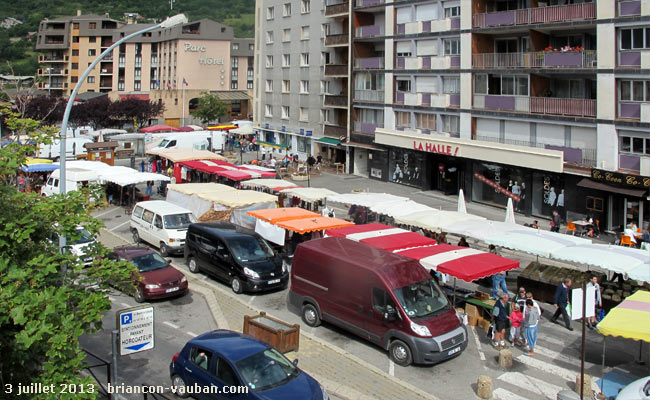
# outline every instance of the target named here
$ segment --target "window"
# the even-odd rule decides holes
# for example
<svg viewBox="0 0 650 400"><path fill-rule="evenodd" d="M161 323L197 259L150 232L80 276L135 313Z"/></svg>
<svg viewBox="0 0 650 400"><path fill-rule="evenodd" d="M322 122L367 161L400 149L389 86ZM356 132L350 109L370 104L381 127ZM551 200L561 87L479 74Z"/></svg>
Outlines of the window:
<svg viewBox="0 0 650 400"><path fill-rule="evenodd" d="M289 119L290 117L290 110L289 106L282 106L281 109L281 118L284 119Z"/></svg>
<svg viewBox="0 0 650 400"><path fill-rule="evenodd" d="M238 57L231 57L231 67L234 68L238 68Z"/></svg>
<svg viewBox="0 0 650 400"><path fill-rule="evenodd" d="M301 3L301 13L309 13L310 11L310 0L302 0Z"/></svg>
<svg viewBox="0 0 650 400"><path fill-rule="evenodd" d="M301 40L308 40L310 37L310 27L308 26L302 26L301 29Z"/></svg>
<svg viewBox="0 0 650 400"><path fill-rule="evenodd" d="M304 94L308 94L309 92L309 81L307 80L301 80L300 83L300 93Z"/></svg>
<svg viewBox="0 0 650 400"><path fill-rule="evenodd" d="M271 20L274 19L274 7L268 7L267 10L266 16L267 20Z"/></svg>
<svg viewBox="0 0 650 400"><path fill-rule="evenodd" d="M249 44L249 49L250 51L254 51L254 44Z"/></svg>
<svg viewBox="0 0 650 400"><path fill-rule="evenodd" d="M321 64L325 65L330 64L331 61L330 54L329 52L322 52L321 55Z"/></svg>
<svg viewBox="0 0 650 400"><path fill-rule="evenodd" d="M399 79L397 80L396 81L396 87L398 92L411 92L411 81L408 79Z"/></svg>
<svg viewBox="0 0 650 400"><path fill-rule="evenodd" d="M309 66L309 53L301 53L301 61L300 63L301 67L308 66Z"/></svg>
<svg viewBox="0 0 650 400"><path fill-rule="evenodd" d="M201 349L197 347L192 347L190 353L190 362L202 369L206 371L209 371L210 362L212 358L212 353L206 350ZM146 210L145 213L146 215Z"/></svg>
<svg viewBox="0 0 650 400"><path fill-rule="evenodd" d="M297 139L297 143L298 151L302 152L306 152L305 153L309 151L308 140L307 138L303 137L298 137Z"/></svg>
<svg viewBox="0 0 650 400"><path fill-rule="evenodd" d="M603 212L604 203L604 199L590 196L586 196L586 209L591 211L598 212Z"/></svg>
<svg viewBox="0 0 650 400"><path fill-rule="evenodd" d="M460 127L459 120L459 116L451 115L442 115L442 122L443 124L442 131L454 134L458 134L459 132L459 125Z"/></svg>
<svg viewBox="0 0 650 400"><path fill-rule="evenodd" d="M266 80L266 84L265 89L266 92L272 92L273 90L273 80Z"/></svg>
<svg viewBox="0 0 650 400"><path fill-rule="evenodd" d="M267 31L266 34L266 43L268 44L272 44L274 42L274 38L273 31Z"/></svg>
<svg viewBox="0 0 650 400"><path fill-rule="evenodd" d="M287 42L291 40L291 29L289 28L285 29L283 29L282 37L282 41L285 42Z"/></svg>
<svg viewBox="0 0 650 400"><path fill-rule="evenodd" d="M436 114L419 113L415 113L415 121L417 129L426 129L432 131L436 131L436 121L437 119Z"/></svg>
<svg viewBox="0 0 650 400"><path fill-rule="evenodd" d="M247 89L253 89L253 81L247 81Z"/></svg>
<svg viewBox="0 0 650 400"><path fill-rule="evenodd" d="M359 73L355 81L355 89L360 90L384 90L384 74Z"/></svg>
<svg viewBox="0 0 650 400"><path fill-rule="evenodd" d="M410 128L411 124L411 113L409 112L396 111L395 114L395 121L396 127L403 127Z"/></svg>
<svg viewBox="0 0 650 400"><path fill-rule="evenodd" d="M460 93L460 81L459 77L443 77L443 93L448 94L456 94Z"/></svg>
<svg viewBox="0 0 650 400"><path fill-rule="evenodd" d="M300 107L299 110L299 117L300 121L308 122L308 109L303 107Z"/></svg>
<svg viewBox="0 0 650 400"><path fill-rule="evenodd" d="M284 54L283 56L282 67L289 67L291 63L290 58L290 54Z"/></svg>
<svg viewBox="0 0 650 400"><path fill-rule="evenodd" d="M396 311L395 305L392 299L385 290L378 288L372 288L372 304L374 309L378 312L382 314L388 313L390 311Z"/></svg>
<svg viewBox="0 0 650 400"><path fill-rule="evenodd" d="M265 116L268 117L272 117L272 106L267 104L266 106L265 104Z"/></svg>
<svg viewBox="0 0 650 400"><path fill-rule="evenodd" d="M459 55L460 53L460 40L458 39L444 39L443 41L444 53L446 55Z"/></svg>
<svg viewBox="0 0 650 400"><path fill-rule="evenodd" d="M143 71L139 68L136 68L134 71L134 75L136 79L140 79L141 77L141 71Z"/></svg>
<svg viewBox="0 0 650 400"><path fill-rule="evenodd" d="M319 122L325 123L329 123L331 122L330 117L331 114L329 109L321 109L320 111L321 121Z"/></svg>
<svg viewBox="0 0 650 400"><path fill-rule="evenodd" d="M290 80L283 80L282 83L282 93L289 93L290 91Z"/></svg>
<svg viewBox="0 0 650 400"><path fill-rule="evenodd" d="M330 81L325 80L321 80L320 83L320 93L322 94L329 93L329 87Z"/></svg>
<svg viewBox="0 0 650 400"><path fill-rule="evenodd" d="M153 220L154 214L153 212L149 210L145 210L141 219L147 223L151 224Z"/></svg>
<svg viewBox="0 0 650 400"><path fill-rule="evenodd" d="M88 51L88 55L91 56L95 56L96 54L96 49L89 49Z"/></svg>
<svg viewBox="0 0 650 400"><path fill-rule="evenodd" d="M321 25L321 35L324 37L330 34L330 25L326 23Z"/></svg>
<svg viewBox="0 0 650 400"><path fill-rule="evenodd" d="M89 25L89 29L96 29L96 22L90 22Z"/></svg>
<svg viewBox="0 0 650 400"><path fill-rule="evenodd" d="M234 371L227 361L220 357L217 358L216 373L216 377L226 386L238 386L241 384Z"/></svg>
<svg viewBox="0 0 650 400"><path fill-rule="evenodd" d="M135 81L134 84L134 90L136 91L140 91L141 89L141 81Z"/></svg>
<svg viewBox="0 0 650 400"><path fill-rule="evenodd" d="M89 39L89 43L95 43L96 41L96 37L94 36L90 36Z"/></svg>
<svg viewBox="0 0 650 400"><path fill-rule="evenodd" d="M80 28L80 24L78 22L74 22L76 23L73 23L73 29L78 29Z"/></svg>
<svg viewBox="0 0 650 400"><path fill-rule="evenodd" d="M79 50L77 49L73 49L71 52L71 56L76 57L74 56L79 56Z"/></svg>
<svg viewBox="0 0 650 400"><path fill-rule="evenodd" d="M511 95L528 96L529 94L528 81L528 76L519 76L503 75L489 76L482 74L476 74L474 77L474 94L481 94L504 95Z"/></svg>
<svg viewBox="0 0 650 400"><path fill-rule="evenodd" d="M77 70L79 69L78 64L79 63L72 63L71 65L71 69L73 70Z"/></svg>
<svg viewBox="0 0 650 400"><path fill-rule="evenodd" d="M638 80L620 80L619 83L619 100L623 101L644 102L650 102L650 81Z"/></svg>
<svg viewBox="0 0 650 400"><path fill-rule="evenodd" d="M630 29L621 29L620 34L620 47L622 50L637 49L650 49L650 28L634 28Z"/></svg>
<svg viewBox="0 0 650 400"><path fill-rule="evenodd" d="M641 137L625 136L620 136L620 146L619 148L620 152L628 153L643 154L650 155L650 138Z"/></svg>
<svg viewBox="0 0 650 400"><path fill-rule="evenodd" d="M72 38L72 42L75 43L79 43L79 37L77 36L73 36Z"/></svg>
<svg viewBox="0 0 650 400"><path fill-rule="evenodd" d="M95 77L93 76L88 76L87 81L89 83L95 83Z"/></svg>
<svg viewBox="0 0 650 400"><path fill-rule="evenodd" d="M283 6L283 16L286 17L291 15L291 3L285 3Z"/></svg>
<svg viewBox="0 0 650 400"><path fill-rule="evenodd" d="M232 45L232 49L234 50L238 50L239 48L239 44L237 43L233 43Z"/></svg>
<svg viewBox="0 0 650 400"><path fill-rule="evenodd" d="M444 14L445 18L459 17L460 15L460 6L456 6L452 7L448 7L444 9Z"/></svg>
<svg viewBox="0 0 650 400"><path fill-rule="evenodd" d="M273 56L267 55L266 58L266 67L268 68L272 68L273 66Z"/></svg>
<svg viewBox="0 0 650 400"><path fill-rule="evenodd" d="M238 89L238 82L236 81L231 81L231 89Z"/></svg>

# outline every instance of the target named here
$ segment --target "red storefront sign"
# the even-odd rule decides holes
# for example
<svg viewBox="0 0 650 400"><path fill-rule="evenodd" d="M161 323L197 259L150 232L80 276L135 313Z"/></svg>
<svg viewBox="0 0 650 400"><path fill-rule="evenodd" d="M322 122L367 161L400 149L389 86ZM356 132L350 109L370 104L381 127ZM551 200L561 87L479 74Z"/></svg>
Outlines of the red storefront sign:
<svg viewBox="0 0 650 400"><path fill-rule="evenodd" d="M459 146L455 146L442 144L423 143L418 141L413 140L413 148L414 150L430 152L431 153L441 154L453 156L457 155L459 151Z"/></svg>
<svg viewBox="0 0 650 400"><path fill-rule="evenodd" d="M474 176L486 184L490 186L501 193L511 198L515 201L519 202L521 200L520 196L516 195L504 188L500 185L490 180L484 176L478 173L474 173Z"/></svg>

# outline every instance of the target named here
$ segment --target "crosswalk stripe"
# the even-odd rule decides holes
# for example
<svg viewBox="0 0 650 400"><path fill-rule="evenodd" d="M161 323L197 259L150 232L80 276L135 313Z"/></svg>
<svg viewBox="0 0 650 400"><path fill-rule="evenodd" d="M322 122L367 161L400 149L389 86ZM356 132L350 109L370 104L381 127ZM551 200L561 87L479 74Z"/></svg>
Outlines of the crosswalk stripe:
<svg viewBox="0 0 650 400"><path fill-rule="evenodd" d="M520 362L530 367L536 368L546 373L558 376L565 380L572 382L575 382L576 373L567 369L557 366L529 356L523 355L519 355L516 359Z"/></svg>
<svg viewBox="0 0 650 400"><path fill-rule="evenodd" d="M528 400L526 398L511 392L505 389L501 388L498 388L493 391L493 397L494 399L503 400Z"/></svg>
<svg viewBox="0 0 650 400"><path fill-rule="evenodd" d="M499 380L521 388L533 393L543 396L550 400L555 400L558 392L563 389L560 387L530 376L517 372L507 372L496 378Z"/></svg>
<svg viewBox="0 0 650 400"><path fill-rule="evenodd" d="M546 347L536 345L534 349L535 354L538 354L552 359L555 361L559 361L576 367L580 367L580 359L568 356L559 352L545 348ZM585 367L587 368L594 365L587 362L585 362Z"/></svg>

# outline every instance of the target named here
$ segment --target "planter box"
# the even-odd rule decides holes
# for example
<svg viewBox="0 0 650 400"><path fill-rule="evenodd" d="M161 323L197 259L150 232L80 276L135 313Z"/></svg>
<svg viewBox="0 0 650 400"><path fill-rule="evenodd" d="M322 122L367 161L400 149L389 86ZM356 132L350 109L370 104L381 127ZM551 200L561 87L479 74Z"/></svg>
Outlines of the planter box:
<svg viewBox="0 0 650 400"><path fill-rule="evenodd" d="M299 351L300 324L290 325L277 319L267 316L265 312L261 312L258 316L244 316L244 320L243 333L251 336L272 346L282 353L286 353L292 351Z"/></svg>

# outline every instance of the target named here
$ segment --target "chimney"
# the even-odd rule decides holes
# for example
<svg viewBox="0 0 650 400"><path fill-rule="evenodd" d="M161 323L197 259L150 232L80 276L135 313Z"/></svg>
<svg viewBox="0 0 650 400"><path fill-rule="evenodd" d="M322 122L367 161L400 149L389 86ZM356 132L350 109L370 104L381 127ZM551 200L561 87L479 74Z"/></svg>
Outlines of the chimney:
<svg viewBox="0 0 650 400"><path fill-rule="evenodd" d="M75 15L80 16L81 16L81 10L79 9L77 9L77 14Z"/></svg>

